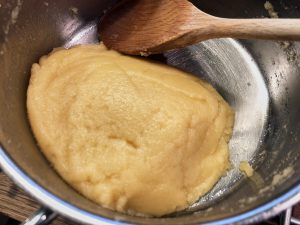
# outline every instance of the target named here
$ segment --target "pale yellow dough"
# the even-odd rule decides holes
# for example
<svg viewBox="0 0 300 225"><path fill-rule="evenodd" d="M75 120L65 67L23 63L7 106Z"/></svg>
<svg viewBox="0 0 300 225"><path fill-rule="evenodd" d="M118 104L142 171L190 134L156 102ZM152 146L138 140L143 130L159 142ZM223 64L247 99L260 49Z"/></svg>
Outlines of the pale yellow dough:
<svg viewBox="0 0 300 225"><path fill-rule="evenodd" d="M55 51L49 55L41 58L39 64L34 64L28 90L27 105L32 129L43 152L61 176L78 191L88 198L106 207L123 212L159 216L186 208L211 189L221 176L225 174L229 165L228 154L228 142L232 132L234 113L219 94L207 83L179 70L164 65L127 56L108 50L102 45L86 45L67 50L63 49Z"/></svg>
<svg viewBox="0 0 300 225"><path fill-rule="evenodd" d="M250 164L248 162L244 161L242 161L239 166L239 169L243 172L249 177L253 176L254 171Z"/></svg>

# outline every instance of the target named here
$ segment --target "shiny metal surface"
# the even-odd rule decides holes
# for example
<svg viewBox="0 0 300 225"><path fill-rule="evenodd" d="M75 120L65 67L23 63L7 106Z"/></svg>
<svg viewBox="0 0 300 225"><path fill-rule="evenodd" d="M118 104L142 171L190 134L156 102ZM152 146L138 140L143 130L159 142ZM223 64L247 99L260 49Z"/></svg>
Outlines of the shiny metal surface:
<svg viewBox="0 0 300 225"><path fill-rule="evenodd" d="M47 225L51 223L56 217L57 215L50 210L48 209L42 208L37 211L29 218L23 223L20 224L23 225Z"/></svg>
<svg viewBox="0 0 300 225"><path fill-rule="evenodd" d="M235 185L242 179L243 175L239 169L240 162L245 161L249 162L252 160L251 164L255 165L258 158L254 159L255 154L264 154L260 148L266 133L266 127L269 111L269 97L266 85L261 72L250 54L237 41L230 39L220 39L207 41L187 48L173 51L165 54L167 59L167 63L196 75L207 80L214 85L235 110L235 123L233 135L230 144L230 153L232 168L225 177L221 179L211 192L188 210L196 210L193 208L206 207L211 205L219 198L223 198L225 194L231 192Z"/></svg>
<svg viewBox="0 0 300 225"><path fill-rule="evenodd" d="M296 225L300 225L300 220L295 218L292 218L291 220L291 224L294 225L292 224Z"/></svg>
<svg viewBox="0 0 300 225"><path fill-rule="evenodd" d="M236 110L236 124L231 144L231 158L233 166L228 175L221 180L210 193L189 209L184 212L162 218L144 218L129 216L103 208L84 198L67 185L51 168L39 150L33 137L28 123L25 102L31 64L37 61L39 57L50 52L53 48L63 46L68 47L81 43L93 43L97 41L95 18L99 17L112 1L97 0L77 1L66 0L60 1L0 0L0 139L1 143L0 154L0 165L17 183L46 206L74 220L92 224L116 224L120 221L143 224L186 224L205 223L209 224L252 223L268 218L280 212L300 200L300 116L300 104L298 100L300 84L300 60L298 56L300 49L299 42L286 45L268 41L238 41L230 39L212 40L183 49L170 52L162 56L154 56L153 58L189 71L196 75L201 75L212 83ZM226 6L224 2L218 0L202 1L192 1L204 10L214 15L232 17L259 17L265 13L262 1L234 0ZM300 17L300 12L295 7L300 7L298 0L283 0L275 3L275 7L281 16ZM237 168L241 160L249 160L256 172L251 179L246 179Z"/></svg>
<svg viewBox="0 0 300 225"><path fill-rule="evenodd" d="M292 213L292 208L288 208L285 212L280 215L280 224L283 225L290 225L291 221Z"/></svg>

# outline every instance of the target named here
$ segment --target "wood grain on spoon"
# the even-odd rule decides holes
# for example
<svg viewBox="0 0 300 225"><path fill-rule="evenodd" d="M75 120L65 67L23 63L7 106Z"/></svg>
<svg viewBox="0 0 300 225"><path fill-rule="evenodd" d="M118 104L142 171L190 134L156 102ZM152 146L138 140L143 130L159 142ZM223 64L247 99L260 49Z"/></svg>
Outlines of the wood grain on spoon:
<svg viewBox="0 0 300 225"><path fill-rule="evenodd" d="M124 53L133 55L146 54L161 53L165 51L190 45L204 40L216 38L227 37L246 39L261 39L284 40L300 40L300 19L228 19L211 16L201 11L187 0L126 0L119 3L103 17L99 27L101 39L107 47L111 48Z"/></svg>

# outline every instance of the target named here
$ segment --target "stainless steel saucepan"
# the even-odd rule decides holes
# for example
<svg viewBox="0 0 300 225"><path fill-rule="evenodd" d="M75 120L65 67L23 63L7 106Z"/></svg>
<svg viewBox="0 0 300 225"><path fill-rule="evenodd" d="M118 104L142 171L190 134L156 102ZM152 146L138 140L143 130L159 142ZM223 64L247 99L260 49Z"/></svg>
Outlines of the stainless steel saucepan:
<svg viewBox="0 0 300 225"><path fill-rule="evenodd" d="M175 50L152 58L190 72L207 80L213 84L236 111L236 118L234 132L230 145L232 167L228 174L220 180L213 190L185 211L159 218L147 218L131 216L106 209L84 198L63 181L51 167L40 151L31 131L26 112L26 92L29 80L31 65L55 47L70 47L77 44L98 42L97 28L98 20L114 1L105 0L44 0L39 1L29 0L0 0L0 164L3 170L20 186L40 202L45 208L35 214L27 224L46 224L58 214L65 216L73 220L89 224L117 224L121 222L143 224L233 224L252 223L266 219L288 208L300 200L300 70L300 43L223 39L206 41L183 49ZM239 18L268 16L263 0L233 0L229 1L211 0L194 0L194 4L203 10L213 15L232 18ZM296 0L274 0L274 6L280 17L300 17L300 2ZM255 170L254 176L247 178L238 169L240 161L248 161Z"/></svg>

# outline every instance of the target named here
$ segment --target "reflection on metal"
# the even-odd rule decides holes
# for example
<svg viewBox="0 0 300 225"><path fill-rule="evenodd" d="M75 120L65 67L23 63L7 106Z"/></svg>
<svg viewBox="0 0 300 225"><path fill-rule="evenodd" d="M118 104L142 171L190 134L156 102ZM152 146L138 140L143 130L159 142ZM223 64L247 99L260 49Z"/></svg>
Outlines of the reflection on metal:
<svg viewBox="0 0 300 225"><path fill-rule="evenodd" d="M240 181L243 176L239 169L240 161L250 161L255 164L254 156L259 153L264 137L269 110L269 97L267 89L262 73L249 53L236 40L230 39L219 39L217 40L210 40L182 49L171 51L165 54L166 58L168 64L192 73L210 82L221 94L235 110L235 122L233 134L230 144L230 153L232 168L225 177L220 180L213 190L190 208L192 210L210 206L219 198L223 198L225 194L231 192L236 183Z"/></svg>
<svg viewBox="0 0 300 225"><path fill-rule="evenodd" d="M288 208L287 210L281 213L280 218L280 225L300 225L300 220L293 217L292 216L292 208Z"/></svg>
<svg viewBox="0 0 300 225"><path fill-rule="evenodd" d="M291 224L294 225L300 225L300 220L292 217L291 220Z"/></svg>
<svg viewBox="0 0 300 225"><path fill-rule="evenodd" d="M48 209L42 208L37 211L23 223L20 225L47 225L51 223L56 217L57 215L50 210Z"/></svg>

